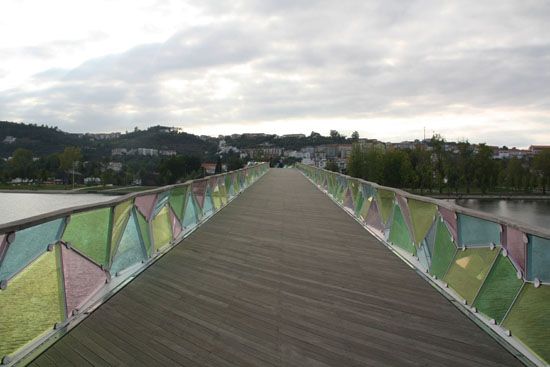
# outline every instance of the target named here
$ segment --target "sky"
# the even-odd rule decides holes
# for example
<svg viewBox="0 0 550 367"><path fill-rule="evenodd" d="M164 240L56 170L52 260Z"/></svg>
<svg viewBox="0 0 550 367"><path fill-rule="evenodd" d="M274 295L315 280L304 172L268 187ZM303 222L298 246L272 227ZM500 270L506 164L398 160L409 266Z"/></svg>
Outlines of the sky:
<svg viewBox="0 0 550 367"><path fill-rule="evenodd" d="M339 131L346 136L357 130L362 137L391 141L412 140L439 133L447 139L522 147L534 144L550 144L550 2L546 0L329 0L234 0L230 1L136 0L1 0L0 11L0 120L52 125L69 132L103 132L132 130L158 124L181 127L187 132L212 135L253 132L282 134Z"/></svg>

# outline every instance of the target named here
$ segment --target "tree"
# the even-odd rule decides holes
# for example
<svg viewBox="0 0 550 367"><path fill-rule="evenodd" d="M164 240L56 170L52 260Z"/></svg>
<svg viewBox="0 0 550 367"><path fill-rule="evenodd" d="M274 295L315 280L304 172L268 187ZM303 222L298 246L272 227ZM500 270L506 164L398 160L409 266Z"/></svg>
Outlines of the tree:
<svg viewBox="0 0 550 367"><path fill-rule="evenodd" d="M445 161L446 157L445 146L445 140L440 134L436 134L432 136L430 144L433 148L434 158L434 169L436 176L436 180L438 187L440 195L443 190L443 186L445 182L445 167L446 163Z"/></svg>
<svg viewBox="0 0 550 367"><path fill-rule="evenodd" d="M492 149L485 144L480 144L478 148L478 152L474 158L476 181L483 194L487 193L487 191L495 186L496 178L496 165L492 157L493 154Z"/></svg>
<svg viewBox="0 0 550 367"><path fill-rule="evenodd" d="M364 151L358 143L354 143L349 157L347 166L348 174L353 177L364 178L365 173L365 169L364 165L365 157Z"/></svg>
<svg viewBox="0 0 550 367"><path fill-rule="evenodd" d="M359 138L359 133L356 131L354 131L351 136L352 142L358 142Z"/></svg>
<svg viewBox="0 0 550 367"><path fill-rule="evenodd" d="M222 158L218 157L215 168L215 174L223 173L222 172L222 164L221 159Z"/></svg>
<svg viewBox="0 0 550 367"><path fill-rule="evenodd" d="M339 168L337 164L333 161L331 160L327 162L325 168L327 170L335 172L339 172Z"/></svg>
<svg viewBox="0 0 550 367"><path fill-rule="evenodd" d="M330 136L332 139L336 139L340 138L340 135L338 131L336 130L330 130Z"/></svg>
<svg viewBox="0 0 550 367"><path fill-rule="evenodd" d="M534 159L534 167L538 172L541 178L541 183L543 194L546 194L546 188L550 180L550 149L545 149L536 155Z"/></svg>
<svg viewBox="0 0 550 367"><path fill-rule="evenodd" d="M460 184L466 188L466 193L469 194L475 177L475 173L473 159L473 150L471 144L467 141L459 142L457 145L459 153L458 154L457 168L459 173L459 178Z"/></svg>
<svg viewBox="0 0 550 367"><path fill-rule="evenodd" d="M18 177L27 179L32 177L32 173L33 155L32 151L23 148L19 148L14 151L11 161L9 161L12 169L12 177Z"/></svg>

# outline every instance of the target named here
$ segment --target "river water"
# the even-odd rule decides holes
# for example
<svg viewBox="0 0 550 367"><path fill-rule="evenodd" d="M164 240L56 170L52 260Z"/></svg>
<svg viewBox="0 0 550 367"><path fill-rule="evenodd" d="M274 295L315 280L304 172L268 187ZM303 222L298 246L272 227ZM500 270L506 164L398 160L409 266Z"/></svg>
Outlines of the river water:
<svg viewBox="0 0 550 367"><path fill-rule="evenodd" d="M56 194L22 193L0 193L0 224L30 217L64 208L112 200L114 196L94 194Z"/></svg>
<svg viewBox="0 0 550 367"><path fill-rule="evenodd" d="M454 200L448 200L460 205L469 208L498 215L504 217L527 224L546 228L550 228L550 200L509 200L487 199L458 199Z"/></svg>

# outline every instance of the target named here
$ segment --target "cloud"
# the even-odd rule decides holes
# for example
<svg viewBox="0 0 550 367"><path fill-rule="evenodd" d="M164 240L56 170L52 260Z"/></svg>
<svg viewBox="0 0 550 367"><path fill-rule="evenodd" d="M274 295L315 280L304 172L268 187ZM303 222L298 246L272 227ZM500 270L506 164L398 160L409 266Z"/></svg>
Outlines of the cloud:
<svg viewBox="0 0 550 367"><path fill-rule="evenodd" d="M262 1L242 0L224 3L209 1L185 4L194 6L201 19L200 24L180 24L165 41L141 43L120 52L97 55L72 68L50 67L33 74L27 83L3 92L0 98L0 118L59 124L61 128L72 131L98 131L121 130L163 121L204 132L212 125L219 130L257 125L281 133L295 130L300 121L309 129L313 120L322 121L328 132L328 121L346 121L344 128L383 138L404 139L427 124L429 129L460 137L471 132L494 144L523 145L530 139L541 141L550 137L544 130L550 123L550 68L550 41L545 36L550 30L550 5L542 2L500 1L441 2L436 0L390 1L343 0L339 2L306 0ZM20 53L44 58L63 47L78 51L78 44L56 44L55 40L42 46L21 48ZM155 10L167 17L174 6L165 4ZM534 129L518 135L516 126Z"/></svg>

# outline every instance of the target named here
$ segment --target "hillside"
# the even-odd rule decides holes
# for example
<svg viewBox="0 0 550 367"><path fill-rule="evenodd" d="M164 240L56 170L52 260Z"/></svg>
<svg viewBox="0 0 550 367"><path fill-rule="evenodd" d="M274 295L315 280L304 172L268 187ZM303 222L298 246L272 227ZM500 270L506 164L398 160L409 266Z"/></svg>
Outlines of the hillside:
<svg viewBox="0 0 550 367"><path fill-rule="evenodd" d="M62 152L66 146L79 146L87 159L95 159L111 155L112 148L147 148L175 150L178 154L193 155L204 157L216 152L216 142L207 142L192 134L174 131L167 132L165 128L157 126L141 131L139 130L111 138L103 139L96 134L79 134L63 132L56 127L50 127L43 125L29 124L0 121L0 157L10 157L17 148L24 148L32 151L34 156L44 156L54 153ZM8 144L3 142L8 135L16 138L15 142Z"/></svg>

